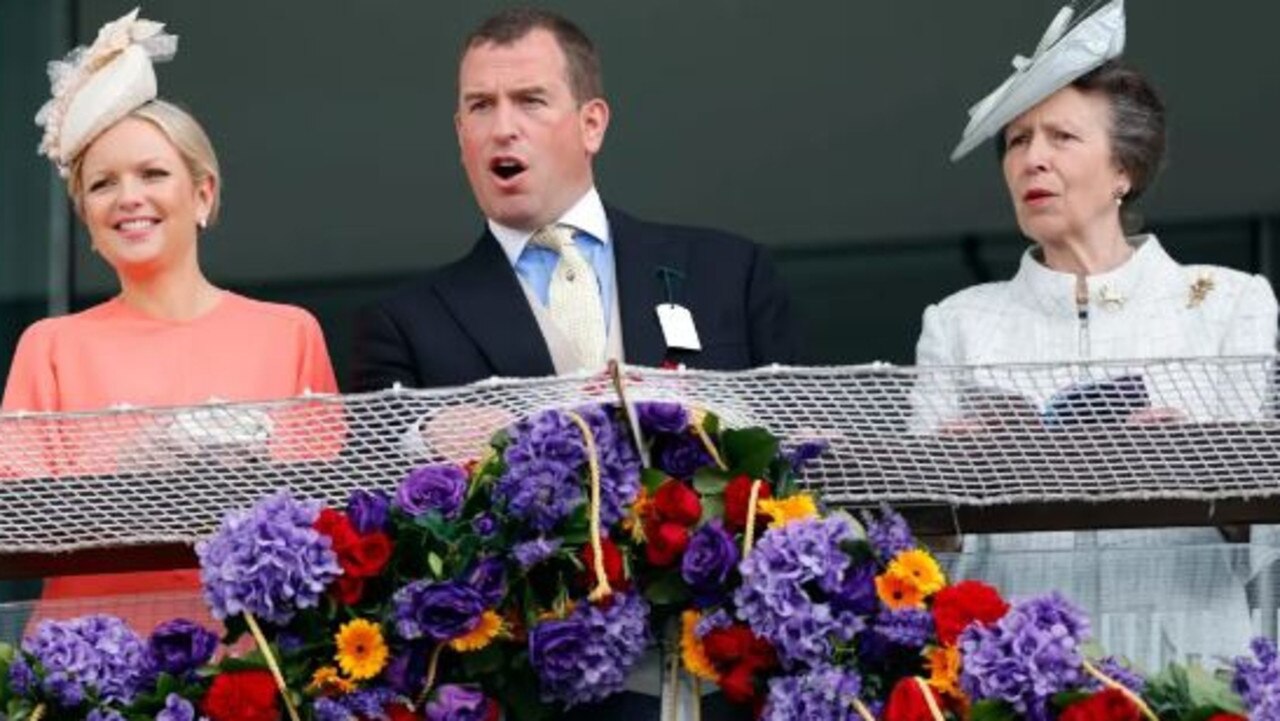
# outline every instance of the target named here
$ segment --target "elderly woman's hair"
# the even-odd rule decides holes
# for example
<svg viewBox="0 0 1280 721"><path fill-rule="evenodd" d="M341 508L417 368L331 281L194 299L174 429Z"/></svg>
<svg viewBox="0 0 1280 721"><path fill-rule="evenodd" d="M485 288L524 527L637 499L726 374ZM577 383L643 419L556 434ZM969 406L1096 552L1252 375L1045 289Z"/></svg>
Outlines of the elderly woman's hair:
<svg viewBox="0 0 1280 721"><path fill-rule="evenodd" d="M1071 86L1083 92L1100 94L1109 100L1111 120L1110 138L1113 161L1128 174L1132 186L1124 199L1126 206L1143 194L1154 181L1163 165L1166 140L1165 107L1155 89L1139 72L1117 60L1110 60L1074 81ZM996 142L998 157L1002 160L1006 150L1005 142Z"/></svg>
<svg viewBox="0 0 1280 721"><path fill-rule="evenodd" d="M212 224L216 221L219 210L222 185L218 161L210 139L198 121L187 111L169 102L157 99L149 102L130 112L126 117L145 120L161 131L177 150L197 186L209 177L213 182L213 191L207 223ZM84 191L82 173L86 152L82 151L72 162L68 179L68 191L77 211L81 211Z"/></svg>

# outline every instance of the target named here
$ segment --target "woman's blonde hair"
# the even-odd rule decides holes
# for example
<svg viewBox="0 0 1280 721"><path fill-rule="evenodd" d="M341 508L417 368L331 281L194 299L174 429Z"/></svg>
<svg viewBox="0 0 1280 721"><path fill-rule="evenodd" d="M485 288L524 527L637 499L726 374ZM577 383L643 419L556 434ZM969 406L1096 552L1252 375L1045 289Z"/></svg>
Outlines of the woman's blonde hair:
<svg viewBox="0 0 1280 721"><path fill-rule="evenodd" d="M137 108L124 117L145 120L161 131L177 150L197 186L207 178L213 179L213 193L206 222L210 225L216 221L219 210L222 185L218 161L210 139L198 121L187 111L167 101L155 99ZM81 151L72 161L67 181L69 194L77 211L81 211L84 188L82 174L85 151Z"/></svg>

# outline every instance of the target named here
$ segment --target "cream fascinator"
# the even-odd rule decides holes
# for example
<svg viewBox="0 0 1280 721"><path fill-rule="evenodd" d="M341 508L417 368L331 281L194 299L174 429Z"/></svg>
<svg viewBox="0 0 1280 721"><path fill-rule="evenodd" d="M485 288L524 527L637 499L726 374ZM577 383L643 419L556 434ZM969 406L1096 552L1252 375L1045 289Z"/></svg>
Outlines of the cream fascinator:
<svg viewBox="0 0 1280 721"><path fill-rule="evenodd" d="M97 135L134 110L157 97L157 85L152 63L170 60L177 51L177 36L163 33L163 24L138 18L138 8L102 27L92 45L75 48L63 59L50 62L48 66L52 98L36 113L35 122L44 128L44 135L37 152L50 158L65 178L71 162Z"/></svg>
<svg viewBox="0 0 1280 721"><path fill-rule="evenodd" d="M1030 58L1018 55L1013 58L1014 73L995 90L969 109L970 120L963 132L961 140L951 155L951 160L956 161L989 138L997 134L1008 123L1046 98L1110 59L1120 55L1125 46L1125 20L1123 0L1112 0L1093 12L1077 13L1073 5L1064 6L1051 23Z"/></svg>

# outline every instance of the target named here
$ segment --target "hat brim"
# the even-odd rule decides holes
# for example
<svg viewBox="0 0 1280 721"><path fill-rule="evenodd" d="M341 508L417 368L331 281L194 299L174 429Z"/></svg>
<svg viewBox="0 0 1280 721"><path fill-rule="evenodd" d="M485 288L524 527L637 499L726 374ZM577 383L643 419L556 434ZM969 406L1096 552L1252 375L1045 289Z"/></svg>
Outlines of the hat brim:
<svg viewBox="0 0 1280 721"><path fill-rule="evenodd" d="M131 45L93 74L86 84L76 93L63 118L59 147L59 156L62 164L66 166L100 134L137 108L157 97L157 82L151 60L142 47Z"/></svg>

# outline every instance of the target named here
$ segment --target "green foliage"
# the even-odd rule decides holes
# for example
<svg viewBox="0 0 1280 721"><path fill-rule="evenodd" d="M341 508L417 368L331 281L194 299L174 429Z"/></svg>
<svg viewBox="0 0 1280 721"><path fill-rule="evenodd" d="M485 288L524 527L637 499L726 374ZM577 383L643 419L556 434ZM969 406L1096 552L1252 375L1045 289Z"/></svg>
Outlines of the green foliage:
<svg viewBox="0 0 1280 721"><path fill-rule="evenodd" d="M1017 721L1017 715L1013 707L1006 702L988 699L976 702L972 706L970 712L970 721Z"/></svg>
<svg viewBox="0 0 1280 721"><path fill-rule="evenodd" d="M724 460L732 475L744 474L754 478L763 477L777 454L779 446L779 440L763 428L750 428L739 430L727 430L722 435Z"/></svg>
<svg viewBox="0 0 1280 721"><path fill-rule="evenodd" d="M1199 666L1177 666L1171 664L1159 674L1148 680L1143 696L1158 716L1162 718L1175 718L1184 721L1200 721L1217 712L1224 712L1244 715L1246 712L1238 696L1231 691L1226 678L1213 674Z"/></svg>

